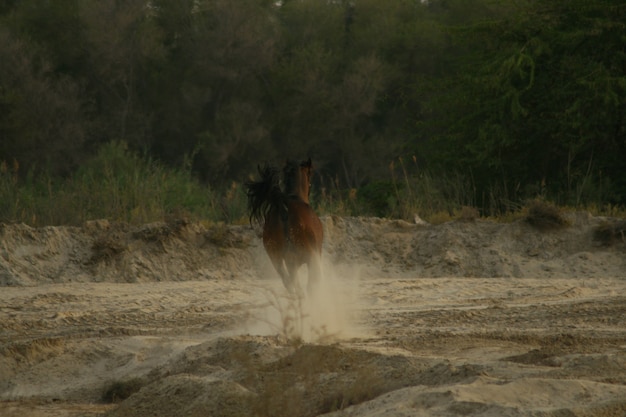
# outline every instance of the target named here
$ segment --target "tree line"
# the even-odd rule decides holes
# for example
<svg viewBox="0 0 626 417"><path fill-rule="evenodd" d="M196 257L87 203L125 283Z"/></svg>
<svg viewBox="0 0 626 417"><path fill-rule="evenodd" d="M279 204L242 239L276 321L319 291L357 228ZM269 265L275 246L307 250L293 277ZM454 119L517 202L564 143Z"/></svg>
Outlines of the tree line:
<svg viewBox="0 0 626 417"><path fill-rule="evenodd" d="M260 162L312 156L318 168L316 181L339 190L363 190L362 195L391 196L391 187L407 187L420 176L456 178L469 190L464 202L491 214L529 197L545 196L564 204L626 204L626 40L626 2L614 0L391 0L282 0L6 0L0 3L0 160L23 176L47 175L56 178L69 178L103 146L113 141L126 143L130 149L173 167L188 169L200 180L218 187L246 179Z"/></svg>

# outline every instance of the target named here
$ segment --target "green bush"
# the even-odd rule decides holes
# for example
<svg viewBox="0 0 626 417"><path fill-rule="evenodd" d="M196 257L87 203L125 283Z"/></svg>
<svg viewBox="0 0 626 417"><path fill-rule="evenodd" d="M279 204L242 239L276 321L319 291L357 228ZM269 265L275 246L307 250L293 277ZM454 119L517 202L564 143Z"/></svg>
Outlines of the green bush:
<svg viewBox="0 0 626 417"><path fill-rule="evenodd" d="M194 179L189 171L169 169L149 158L140 156L128 150L123 142L112 142L103 146L94 158L87 162L72 176L66 179L53 179L45 175L29 175L21 182L5 162L0 173L0 221L11 222L23 222L35 225L66 224L76 225L90 219L104 218L136 224L162 220L167 214L176 213L187 215L195 219L207 219L213 221L236 221L245 216L244 193L235 185L222 196L216 191Z"/></svg>
<svg viewBox="0 0 626 417"><path fill-rule="evenodd" d="M361 208L362 213L373 215L380 217L384 217L389 215L390 211L398 205L397 199L398 197L397 188L399 187L390 181L375 181L360 188L357 193L357 197Z"/></svg>
<svg viewBox="0 0 626 417"><path fill-rule="evenodd" d="M87 161L71 176L64 178L32 170L21 176L18 161L0 161L0 222L23 222L34 226L51 225L79 225L88 220L103 218L134 224L141 224L176 217L213 222L246 223L248 218L246 196L241 183L234 181L226 188L216 189L197 180L189 170L168 168L159 162L131 151L124 142L111 142L102 146L97 154ZM374 216L414 220L415 214L432 224L455 220L471 221L481 216L493 216L501 218L520 211L524 205L523 200L512 200L510 191L495 183L486 196L478 197L470 178L457 174L439 176L417 170L417 165L408 169L401 162L392 173L390 181L373 181L363 187L343 190L335 182L330 190L323 187L313 187L311 198L312 204L318 215L360 216ZM538 227L560 224L558 212L554 213L531 204L528 221ZM623 209L619 206L596 205L593 198L587 202L574 205L577 209L586 209L597 215L605 214L613 217L623 215ZM541 195L554 201L567 200L541 186ZM529 198L536 198L538 191L525 192ZM477 210L477 206L483 207L482 213Z"/></svg>
<svg viewBox="0 0 626 417"><path fill-rule="evenodd" d="M528 212L526 217L526 221L537 229L544 230L550 230L562 228L568 226L569 223L563 216L562 210L555 206L555 205L539 199L536 199L528 203Z"/></svg>

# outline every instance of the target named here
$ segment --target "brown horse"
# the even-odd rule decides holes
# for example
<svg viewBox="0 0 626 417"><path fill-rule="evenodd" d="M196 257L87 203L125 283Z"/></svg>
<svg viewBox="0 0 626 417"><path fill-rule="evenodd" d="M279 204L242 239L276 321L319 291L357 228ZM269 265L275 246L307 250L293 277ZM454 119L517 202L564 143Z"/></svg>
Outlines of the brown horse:
<svg viewBox="0 0 626 417"><path fill-rule="evenodd" d="M288 160L283 170L284 192L280 185L280 173L278 169L268 166L258 168L261 181L250 181L246 183L250 221L263 222L263 244L268 255L289 293L300 293L299 285L297 281L297 273L302 264L307 264L309 276L307 286L310 294L321 277L320 263L323 235L323 228L320 220L309 204L310 183L313 169L310 157L308 160L299 163Z"/></svg>

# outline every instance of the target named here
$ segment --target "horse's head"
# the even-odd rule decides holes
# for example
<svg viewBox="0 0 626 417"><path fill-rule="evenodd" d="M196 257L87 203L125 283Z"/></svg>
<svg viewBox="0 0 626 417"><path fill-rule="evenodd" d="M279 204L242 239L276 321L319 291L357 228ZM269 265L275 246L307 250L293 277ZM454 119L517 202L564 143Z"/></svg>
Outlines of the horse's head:
<svg viewBox="0 0 626 417"><path fill-rule="evenodd" d="M313 167L312 162L310 156L307 160L300 162L300 174L301 180L300 178L301 183L306 186L306 194L308 198L310 191L311 181L313 173Z"/></svg>
<svg viewBox="0 0 626 417"><path fill-rule="evenodd" d="M285 193L289 195L298 197L308 204L309 200L310 185L313 171L313 166L310 158L299 163L292 161L287 161L284 170Z"/></svg>

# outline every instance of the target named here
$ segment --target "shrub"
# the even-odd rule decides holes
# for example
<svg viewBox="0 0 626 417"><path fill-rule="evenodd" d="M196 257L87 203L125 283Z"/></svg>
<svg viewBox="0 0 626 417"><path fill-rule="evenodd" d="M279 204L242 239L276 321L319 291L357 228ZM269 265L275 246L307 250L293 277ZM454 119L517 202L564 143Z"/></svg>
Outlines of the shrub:
<svg viewBox="0 0 626 417"><path fill-rule="evenodd" d="M139 224L162 220L176 213L183 213L191 219L204 219L233 222L245 217L245 195L238 184L234 184L222 194L195 179L189 171L167 168L158 162L129 151L124 142L112 142L103 146L91 160L85 162L78 171L68 178L53 178L45 174L35 175L30 173L21 181L14 168L5 163L0 165L0 221L11 222L25 222L36 226L62 224L79 225L88 220L105 218L114 221Z"/></svg>
<svg viewBox="0 0 626 417"><path fill-rule="evenodd" d="M614 221L607 221L597 227L594 231L594 240L598 241L604 245L608 246L613 245L619 242L626 243L626 220L618 220Z"/></svg>
<svg viewBox="0 0 626 417"><path fill-rule="evenodd" d="M528 213L525 220L530 224L540 230L548 230L566 227L569 223L563 216L561 210L553 204L537 199L532 201L527 205Z"/></svg>
<svg viewBox="0 0 626 417"><path fill-rule="evenodd" d="M114 403L121 402L140 390L144 385L144 381L139 378L133 378L125 381L115 381L110 383L105 389L102 396L102 401L106 403Z"/></svg>
<svg viewBox="0 0 626 417"><path fill-rule="evenodd" d="M392 208L397 204L394 190L397 186L388 181L375 181L360 188L357 193L357 198L362 212L368 214L380 217L388 216Z"/></svg>
<svg viewBox="0 0 626 417"><path fill-rule="evenodd" d="M460 210L455 210L455 216L458 221L465 222L472 222L479 218L480 214L478 210L474 207L466 206L462 206Z"/></svg>

